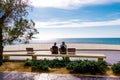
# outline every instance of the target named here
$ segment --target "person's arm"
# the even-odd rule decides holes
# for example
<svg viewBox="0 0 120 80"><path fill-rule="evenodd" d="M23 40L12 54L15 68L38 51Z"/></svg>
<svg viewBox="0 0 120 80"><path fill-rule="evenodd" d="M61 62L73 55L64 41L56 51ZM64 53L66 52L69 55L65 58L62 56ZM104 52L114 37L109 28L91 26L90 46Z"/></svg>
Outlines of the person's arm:
<svg viewBox="0 0 120 80"><path fill-rule="evenodd" d="M65 48L67 48L67 45L65 45Z"/></svg>
<svg viewBox="0 0 120 80"><path fill-rule="evenodd" d="M60 49L62 46L63 45L60 45Z"/></svg>

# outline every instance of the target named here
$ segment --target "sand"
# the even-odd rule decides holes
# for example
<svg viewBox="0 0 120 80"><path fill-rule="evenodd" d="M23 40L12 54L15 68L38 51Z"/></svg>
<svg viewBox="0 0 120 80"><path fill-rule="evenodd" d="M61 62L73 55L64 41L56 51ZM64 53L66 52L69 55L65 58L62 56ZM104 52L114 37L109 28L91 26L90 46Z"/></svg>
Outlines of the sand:
<svg viewBox="0 0 120 80"><path fill-rule="evenodd" d="M67 44L67 47L70 48L76 48L78 50L85 50L89 49L96 50L120 50L120 45L114 45L100 44ZM25 50L27 46L28 47L31 47L35 49L33 50L49 50L50 48L53 44L22 44L18 45L14 45L6 46L4 47L4 51L10 51L14 50L12 51L21 50ZM60 46L60 44L57 45Z"/></svg>

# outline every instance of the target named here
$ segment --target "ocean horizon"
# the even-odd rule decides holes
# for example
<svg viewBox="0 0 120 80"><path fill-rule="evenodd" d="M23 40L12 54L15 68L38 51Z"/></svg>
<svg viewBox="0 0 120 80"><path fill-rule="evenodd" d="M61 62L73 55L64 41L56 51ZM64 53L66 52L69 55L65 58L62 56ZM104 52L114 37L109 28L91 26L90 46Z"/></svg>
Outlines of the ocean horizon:
<svg viewBox="0 0 120 80"><path fill-rule="evenodd" d="M53 42L61 43L63 41L67 43L71 43L84 44L107 44L116 45L120 45L120 38L55 38L57 39L43 40L35 39L31 40L29 44L33 44L42 43L55 43Z"/></svg>

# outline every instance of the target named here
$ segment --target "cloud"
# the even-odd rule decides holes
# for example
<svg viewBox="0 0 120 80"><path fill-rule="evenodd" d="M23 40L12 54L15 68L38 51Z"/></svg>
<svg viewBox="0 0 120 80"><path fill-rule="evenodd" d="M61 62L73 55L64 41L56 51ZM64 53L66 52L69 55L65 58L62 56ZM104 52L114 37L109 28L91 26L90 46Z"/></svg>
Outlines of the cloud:
<svg viewBox="0 0 120 80"><path fill-rule="evenodd" d="M73 19L75 20L60 21L54 21L40 22L36 22L36 28L64 28L77 27L96 27L109 26L118 26L119 25L120 27L120 19L105 21L96 22L84 21L79 20L75 19L77 20Z"/></svg>
<svg viewBox="0 0 120 80"><path fill-rule="evenodd" d="M70 9L77 8L88 5L95 5L104 4L108 4L118 2L120 2L120 0L99 0L101 1L95 0L30 0L32 6L33 4L34 7L47 8L53 8L66 9Z"/></svg>

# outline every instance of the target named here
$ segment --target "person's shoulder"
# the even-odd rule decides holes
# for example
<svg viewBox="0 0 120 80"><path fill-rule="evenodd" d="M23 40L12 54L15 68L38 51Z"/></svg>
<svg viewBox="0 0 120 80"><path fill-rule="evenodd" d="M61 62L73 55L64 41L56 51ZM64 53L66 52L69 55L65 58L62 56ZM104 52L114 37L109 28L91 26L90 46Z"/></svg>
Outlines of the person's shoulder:
<svg viewBox="0 0 120 80"><path fill-rule="evenodd" d="M65 45L66 47L68 46L66 45Z"/></svg>
<svg viewBox="0 0 120 80"><path fill-rule="evenodd" d="M59 48L56 46L52 46L52 48Z"/></svg>
<svg viewBox="0 0 120 80"><path fill-rule="evenodd" d="M65 48L64 44L63 46L62 44L61 48Z"/></svg>

